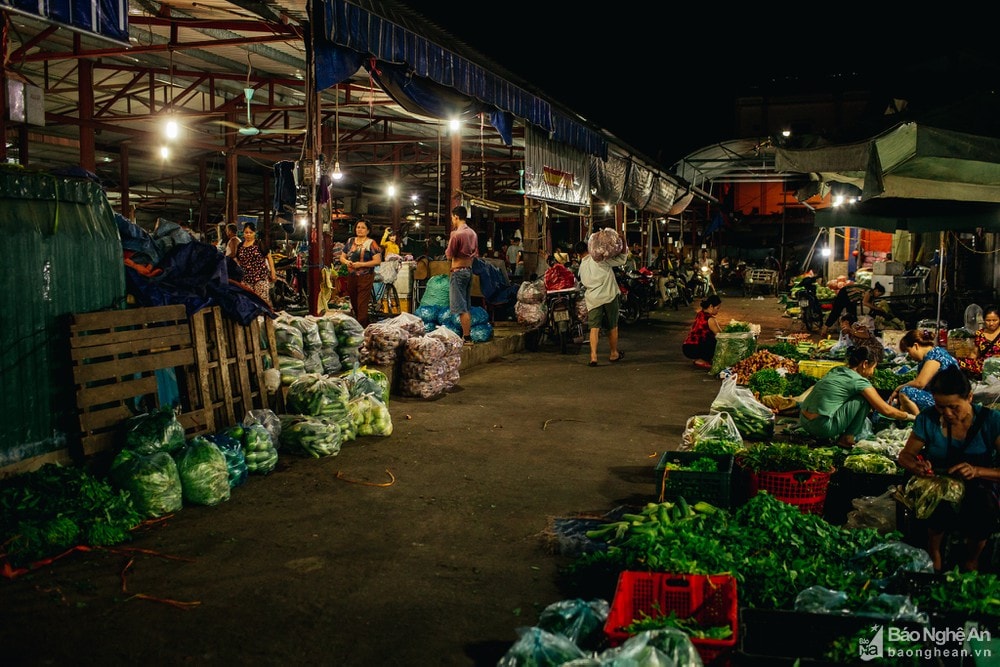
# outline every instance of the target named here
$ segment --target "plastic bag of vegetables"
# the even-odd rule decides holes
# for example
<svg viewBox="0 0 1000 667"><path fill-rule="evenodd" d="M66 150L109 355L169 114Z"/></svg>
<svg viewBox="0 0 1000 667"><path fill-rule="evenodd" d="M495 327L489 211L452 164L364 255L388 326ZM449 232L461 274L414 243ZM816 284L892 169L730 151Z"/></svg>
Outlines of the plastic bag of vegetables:
<svg viewBox="0 0 1000 667"><path fill-rule="evenodd" d="M353 419L358 436L389 436L392 432L392 422L389 410L379 399L372 395L366 394L353 399L349 402L348 407Z"/></svg>
<svg viewBox="0 0 1000 667"><path fill-rule="evenodd" d="M342 433L340 425L335 422L316 417L301 415L281 415L282 429L281 444L289 450L307 454L315 458L327 457L336 455L340 452L342 443Z"/></svg>
<svg viewBox="0 0 1000 667"><path fill-rule="evenodd" d="M273 443L277 446L281 432L281 421L274 411L269 409L255 409L247 412L243 420L243 426L245 427L258 424L264 427L270 435Z"/></svg>
<svg viewBox="0 0 1000 667"><path fill-rule="evenodd" d="M686 423L679 449L683 451L690 450L704 453L733 454L743 447L743 439L731 416L728 412L716 412L706 415L698 415L690 417Z"/></svg>
<svg viewBox="0 0 1000 667"><path fill-rule="evenodd" d="M329 417L338 419L346 413L346 405L350 398L349 390L345 381L341 378L334 378L318 374L305 374L290 385L286 398L288 412L308 415Z"/></svg>
<svg viewBox="0 0 1000 667"><path fill-rule="evenodd" d="M248 426L244 430L245 434L243 444L248 472L252 474L267 474L275 468L278 458L278 453L269 433L264 427L258 424Z"/></svg>
<svg viewBox="0 0 1000 667"><path fill-rule="evenodd" d="M350 397L354 398L366 394L376 395L386 406L389 401L389 381L387 376L380 370L363 366L359 366L341 375L347 385Z"/></svg>
<svg viewBox="0 0 1000 667"><path fill-rule="evenodd" d="M114 458L109 473L110 479L117 488L127 491L136 508L145 518L162 516L180 510L183 505L182 488L176 462L170 454L162 451L147 455L140 454L132 450L124 449Z"/></svg>
<svg viewBox="0 0 1000 667"><path fill-rule="evenodd" d="M844 469L862 473L885 474L892 475L897 474L900 470L895 461L881 454L873 452L864 452L846 456L841 466Z"/></svg>
<svg viewBox="0 0 1000 667"><path fill-rule="evenodd" d="M710 407L712 411L729 413L736 427L744 440L766 440L772 437L774 433L775 417L771 410L757 400L749 389L737 385L736 378L731 376L723 380L719 391Z"/></svg>
<svg viewBox="0 0 1000 667"><path fill-rule="evenodd" d="M942 501L951 502L956 509L964 496L965 485L962 480L942 475L932 476L915 476L909 479L904 487L901 500L908 507L912 510L917 519L926 519L932 515Z"/></svg>
<svg viewBox="0 0 1000 667"><path fill-rule="evenodd" d="M140 414L125 421L125 448L130 449L140 454L148 455L161 451L172 453L182 448L185 443L185 436L184 429L178 420L174 409L168 406L164 406L148 413Z"/></svg>
<svg viewBox="0 0 1000 667"><path fill-rule="evenodd" d="M210 441L216 444L224 456L226 461L228 481L231 489L246 482L248 474L246 460L241 441L240 441L225 433L217 433L206 436Z"/></svg>
<svg viewBox="0 0 1000 667"><path fill-rule="evenodd" d="M182 488L183 500L188 503L211 506L216 505L230 498L230 489L228 468L225 456L216 444L201 436L195 436L178 456L177 466Z"/></svg>
<svg viewBox="0 0 1000 667"><path fill-rule="evenodd" d="M737 331L729 333L723 332L716 335L717 344L709 373L715 375L754 353L756 349L756 338L751 331Z"/></svg>
<svg viewBox="0 0 1000 667"><path fill-rule="evenodd" d="M585 658L587 654L566 637L543 630L538 627L523 627L516 630L520 638L509 648L507 652L497 663L497 667L524 667L530 665L561 665L574 660Z"/></svg>

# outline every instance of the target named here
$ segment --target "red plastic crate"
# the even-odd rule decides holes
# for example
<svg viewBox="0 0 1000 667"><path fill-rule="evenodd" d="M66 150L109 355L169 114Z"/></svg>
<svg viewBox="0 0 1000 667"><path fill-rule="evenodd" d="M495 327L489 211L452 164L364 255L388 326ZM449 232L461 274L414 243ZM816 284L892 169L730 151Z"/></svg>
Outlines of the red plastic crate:
<svg viewBox="0 0 1000 667"><path fill-rule="evenodd" d="M604 631L613 647L633 636L622 629L641 617L643 613L652 616L674 612L681 618L694 617L700 625L708 626L729 625L732 631L731 637L723 640L690 638L706 666L736 644L738 639L738 605L736 579L729 574L707 575L625 571L620 574Z"/></svg>
<svg viewBox="0 0 1000 667"><path fill-rule="evenodd" d="M822 514L832 472L806 471L779 472L763 471L749 474L749 495L754 496L758 491L765 490L781 501L797 506L803 513Z"/></svg>

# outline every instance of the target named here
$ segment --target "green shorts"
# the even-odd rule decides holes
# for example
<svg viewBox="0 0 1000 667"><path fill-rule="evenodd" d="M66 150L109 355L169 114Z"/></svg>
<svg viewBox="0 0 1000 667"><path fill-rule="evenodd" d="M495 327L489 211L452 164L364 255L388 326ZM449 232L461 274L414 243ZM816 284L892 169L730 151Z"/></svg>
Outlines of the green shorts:
<svg viewBox="0 0 1000 667"><path fill-rule="evenodd" d="M591 329L599 329L603 327L607 330L615 329L618 325L619 313L619 301L616 299L611 302L602 305L588 311L588 324Z"/></svg>

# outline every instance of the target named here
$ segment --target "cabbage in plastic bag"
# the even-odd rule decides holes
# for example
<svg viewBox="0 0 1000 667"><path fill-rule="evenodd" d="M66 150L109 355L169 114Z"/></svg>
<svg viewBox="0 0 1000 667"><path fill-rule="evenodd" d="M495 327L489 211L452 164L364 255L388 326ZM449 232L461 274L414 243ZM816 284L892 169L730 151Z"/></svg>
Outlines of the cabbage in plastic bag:
<svg viewBox="0 0 1000 667"><path fill-rule="evenodd" d="M165 406L151 412L135 416L126 421L125 448L133 450L139 454L148 455L161 451L172 453L182 448L185 443L185 436L184 429L178 420L173 408Z"/></svg>
<svg viewBox="0 0 1000 667"><path fill-rule="evenodd" d="M176 463L171 455L163 451L147 455L140 454L132 450L124 449L115 458L108 473L112 482L117 488L127 491L137 510L145 517L157 517L178 511L183 507L182 487Z"/></svg>
<svg viewBox="0 0 1000 667"><path fill-rule="evenodd" d="M563 600L549 605L540 613L538 627L546 631L566 637L579 646L595 646L604 638L603 627L609 615L609 603L602 599L595 599L588 602L582 599Z"/></svg>
<svg viewBox="0 0 1000 667"><path fill-rule="evenodd" d="M586 654L570 640L560 635L551 633L536 627L523 627L516 630L519 638L498 662L496 667L544 667L562 665L572 660L585 658Z"/></svg>
<svg viewBox="0 0 1000 667"><path fill-rule="evenodd" d="M188 444L179 457L177 465L182 487L183 500L189 503L210 506L216 505L230 498L230 489L228 469L225 456L216 444L201 436L196 436Z"/></svg>

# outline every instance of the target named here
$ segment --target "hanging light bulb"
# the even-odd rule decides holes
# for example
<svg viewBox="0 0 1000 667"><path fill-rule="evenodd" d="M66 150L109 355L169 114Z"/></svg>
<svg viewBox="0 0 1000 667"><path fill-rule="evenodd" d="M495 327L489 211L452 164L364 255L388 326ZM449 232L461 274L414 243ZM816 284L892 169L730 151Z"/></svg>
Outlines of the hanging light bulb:
<svg viewBox="0 0 1000 667"><path fill-rule="evenodd" d="M339 160L335 160L334 168L331 177L333 180L338 181L343 178L343 173L341 169Z"/></svg>
<svg viewBox="0 0 1000 667"><path fill-rule="evenodd" d="M335 89L335 155L334 153L335 160L333 172L331 174L331 178L335 181L340 181L343 177L343 173L340 166L339 157L339 89Z"/></svg>

